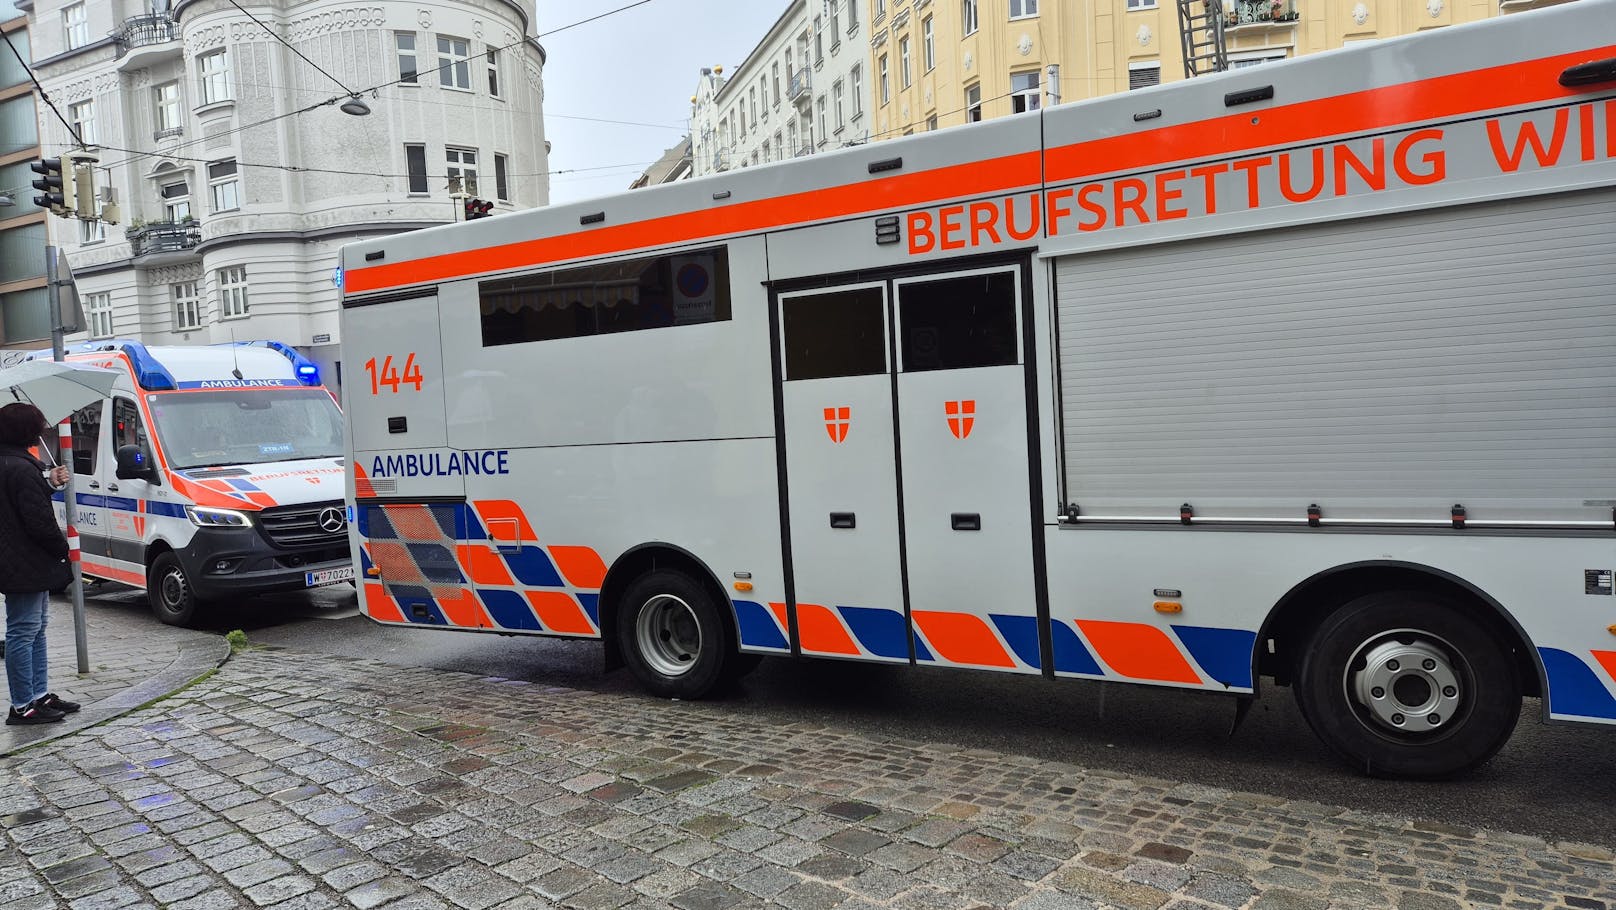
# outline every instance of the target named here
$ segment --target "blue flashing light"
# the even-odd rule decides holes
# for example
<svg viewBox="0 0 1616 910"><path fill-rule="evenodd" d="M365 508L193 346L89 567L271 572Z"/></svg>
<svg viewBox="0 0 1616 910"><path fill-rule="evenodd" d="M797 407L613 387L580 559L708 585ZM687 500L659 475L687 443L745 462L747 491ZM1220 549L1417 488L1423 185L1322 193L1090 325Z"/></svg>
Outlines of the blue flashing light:
<svg viewBox="0 0 1616 910"><path fill-rule="evenodd" d="M105 339L85 343L67 350L67 354L122 353L130 362L137 384L145 391L168 391L178 387L172 375L141 342L130 339Z"/></svg>
<svg viewBox="0 0 1616 910"><path fill-rule="evenodd" d="M236 342L237 346L250 347L262 347L275 351L288 359L294 365L294 374L303 385L317 386L321 383L318 366L292 347L281 342L270 340L257 340L245 342Z"/></svg>

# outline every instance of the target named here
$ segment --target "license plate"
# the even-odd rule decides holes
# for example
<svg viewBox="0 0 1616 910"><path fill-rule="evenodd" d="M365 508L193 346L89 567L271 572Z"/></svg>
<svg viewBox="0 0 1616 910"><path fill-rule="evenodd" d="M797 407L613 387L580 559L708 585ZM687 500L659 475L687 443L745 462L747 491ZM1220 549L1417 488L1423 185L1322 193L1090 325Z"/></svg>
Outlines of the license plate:
<svg viewBox="0 0 1616 910"><path fill-rule="evenodd" d="M326 585L353 580L355 576L355 572L352 566L343 567L306 573L306 587L313 587Z"/></svg>

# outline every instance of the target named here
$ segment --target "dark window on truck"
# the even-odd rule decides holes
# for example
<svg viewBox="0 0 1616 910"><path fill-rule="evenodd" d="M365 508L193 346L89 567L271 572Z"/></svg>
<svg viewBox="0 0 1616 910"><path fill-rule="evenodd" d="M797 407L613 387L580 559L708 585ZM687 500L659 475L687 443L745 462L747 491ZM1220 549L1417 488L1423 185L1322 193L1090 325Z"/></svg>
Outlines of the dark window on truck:
<svg viewBox="0 0 1616 910"><path fill-rule="evenodd" d="M885 327L885 299L882 287L868 287L786 298L781 305L786 381L887 373L887 345Z"/></svg>
<svg viewBox="0 0 1616 910"><path fill-rule="evenodd" d="M1015 274L1005 271L902 284L898 288L902 372L946 370L1015 364L1018 360Z"/></svg>

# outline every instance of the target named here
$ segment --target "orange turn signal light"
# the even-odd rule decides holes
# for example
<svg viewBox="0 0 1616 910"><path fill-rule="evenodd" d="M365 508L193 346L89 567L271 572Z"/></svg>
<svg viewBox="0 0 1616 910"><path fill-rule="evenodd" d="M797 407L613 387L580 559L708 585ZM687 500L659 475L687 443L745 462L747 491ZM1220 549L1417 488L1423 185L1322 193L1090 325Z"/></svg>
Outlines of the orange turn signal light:
<svg viewBox="0 0 1616 910"><path fill-rule="evenodd" d="M1616 635L1616 624L1607 627L1607 631L1611 633L1612 635Z"/></svg>
<svg viewBox="0 0 1616 910"><path fill-rule="evenodd" d="M366 575L370 577L379 577L381 573L380 567L373 566L366 569Z"/></svg>
<svg viewBox="0 0 1616 910"><path fill-rule="evenodd" d="M749 592L753 590L753 585L751 582L743 581L736 581L733 586L736 591L741 592Z"/></svg>
<svg viewBox="0 0 1616 910"><path fill-rule="evenodd" d="M1171 601L1157 601L1152 605L1157 612L1167 614L1177 614L1182 612L1183 608L1181 602Z"/></svg>

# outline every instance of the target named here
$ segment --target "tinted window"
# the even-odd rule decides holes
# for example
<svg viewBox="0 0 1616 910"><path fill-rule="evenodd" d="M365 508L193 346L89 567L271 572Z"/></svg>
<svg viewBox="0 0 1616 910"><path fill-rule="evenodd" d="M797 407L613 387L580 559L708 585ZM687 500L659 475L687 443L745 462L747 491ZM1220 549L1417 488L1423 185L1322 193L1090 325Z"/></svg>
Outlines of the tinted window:
<svg viewBox="0 0 1616 910"><path fill-rule="evenodd" d="M726 247L714 248L655 257L621 261L482 282L479 287L483 345L490 346L726 321L731 318L731 291Z"/></svg>
<svg viewBox="0 0 1616 910"><path fill-rule="evenodd" d="M782 302L782 325L785 353L785 379L796 380L886 373L887 369L887 344L884 326L884 294L880 287L873 287L788 298Z"/></svg>
<svg viewBox="0 0 1616 910"><path fill-rule="evenodd" d="M910 372L1016 364L1017 358L1016 292L1014 274L1008 271L900 285L898 289L901 328L902 370Z"/></svg>
<svg viewBox="0 0 1616 910"><path fill-rule="evenodd" d="M76 474L88 475L95 473L100 437L100 430L103 402L97 402L74 413L72 420L73 452L73 467Z"/></svg>

